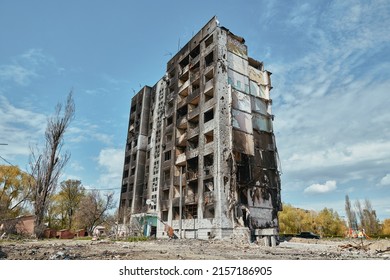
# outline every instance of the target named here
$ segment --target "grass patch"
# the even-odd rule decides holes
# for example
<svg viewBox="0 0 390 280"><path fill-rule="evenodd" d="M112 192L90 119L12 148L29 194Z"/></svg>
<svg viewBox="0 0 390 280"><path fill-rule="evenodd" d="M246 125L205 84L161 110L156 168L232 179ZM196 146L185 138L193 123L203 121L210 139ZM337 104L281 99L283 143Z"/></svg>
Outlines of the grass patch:
<svg viewBox="0 0 390 280"><path fill-rule="evenodd" d="M87 236L83 237L75 237L74 240L92 240L92 237L90 236Z"/></svg>
<svg viewBox="0 0 390 280"><path fill-rule="evenodd" d="M140 242L149 240L149 237L143 236L130 236L132 237L128 237L124 239L123 240L123 241L128 242Z"/></svg>

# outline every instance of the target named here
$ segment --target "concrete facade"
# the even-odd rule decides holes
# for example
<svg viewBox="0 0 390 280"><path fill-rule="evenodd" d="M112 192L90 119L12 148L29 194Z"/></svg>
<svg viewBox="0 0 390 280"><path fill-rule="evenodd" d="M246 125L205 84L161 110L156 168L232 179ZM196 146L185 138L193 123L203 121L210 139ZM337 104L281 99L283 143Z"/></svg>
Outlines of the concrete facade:
<svg viewBox="0 0 390 280"><path fill-rule="evenodd" d="M271 87L270 72L264 70L263 63L248 56L245 40L219 25L215 16L175 55L168 61L166 74L152 87L146 86L132 98L126 147L120 206L124 224L128 218L146 214L155 216L158 221L156 231L158 237L168 236L166 230L170 227L183 238L222 238L244 233L252 237L265 238L265 243L274 243L272 238L278 234L277 212L281 210L281 188L278 155L273 131L270 93Z"/></svg>

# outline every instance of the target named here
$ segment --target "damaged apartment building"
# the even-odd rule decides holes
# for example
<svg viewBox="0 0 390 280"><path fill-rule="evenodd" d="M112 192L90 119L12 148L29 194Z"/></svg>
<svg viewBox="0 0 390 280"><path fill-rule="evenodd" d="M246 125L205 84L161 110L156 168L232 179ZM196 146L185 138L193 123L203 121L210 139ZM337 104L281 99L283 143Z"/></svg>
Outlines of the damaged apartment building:
<svg viewBox="0 0 390 280"><path fill-rule="evenodd" d="M264 240L273 246L278 232L278 213L281 209L281 188L278 155L273 131L270 93L271 87L270 72L264 69L263 63L249 57L245 40L220 25L214 16L184 47L168 61L165 75L153 87L145 86L131 99L131 104L119 209L124 223L130 223L129 217L141 219L148 229L144 234L165 237L173 233L180 238L222 238L244 233Z"/></svg>

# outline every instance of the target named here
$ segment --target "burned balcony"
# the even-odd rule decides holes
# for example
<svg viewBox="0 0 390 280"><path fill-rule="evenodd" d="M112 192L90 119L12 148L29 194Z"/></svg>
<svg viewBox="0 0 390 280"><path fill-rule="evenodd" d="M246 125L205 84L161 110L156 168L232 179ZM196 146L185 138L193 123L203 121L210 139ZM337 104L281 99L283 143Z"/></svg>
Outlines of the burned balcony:
<svg viewBox="0 0 390 280"><path fill-rule="evenodd" d="M182 84L179 88L179 96L182 98L186 98L184 97L188 96L189 90L190 81L188 79L186 82Z"/></svg>
<svg viewBox="0 0 390 280"><path fill-rule="evenodd" d="M193 204L197 204L198 202L198 195L197 193L193 193L191 194L187 194L189 195L185 196L185 201L183 202L187 205Z"/></svg>
<svg viewBox="0 0 390 280"><path fill-rule="evenodd" d="M188 108L188 118L189 120L193 118L198 115L199 115L200 110L199 107L200 98L199 94L197 95L191 95L189 99Z"/></svg>
<svg viewBox="0 0 390 280"><path fill-rule="evenodd" d="M196 98L198 95L199 97L200 89L200 79L198 79L192 83L191 86L191 92L189 96L188 95L188 100L189 102Z"/></svg>
<svg viewBox="0 0 390 280"><path fill-rule="evenodd" d="M198 178L198 157L197 157L187 160L187 180L191 181Z"/></svg>
<svg viewBox="0 0 390 280"><path fill-rule="evenodd" d="M190 139L188 139L187 149L190 151L198 148L199 142L199 136L195 136Z"/></svg>
<svg viewBox="0 0 390 280"><path fill-rule="evenodd" d="M181 72L182 73L183 73L185 68L189 65L189 57L188 55L182 59L179 63L180 68Z"/></svg>
<svg viewBox="0 0 390 280"><path fill-rule="evenodd" d="M175 165L184 166L186 165L186 159L185 148L183 147L177 147L176 152L175 150L176 156L176 158Z"/></svg>
<svg viewBox="0 0 390 280"><path fill-rule="evenodd" d="M179 87L180 87L184 84L189 80L189 67L187 66L183 71L180 76L179 79Z"/></svg>
<svg viewBox="0 0 390 280"><path fill-rule="evenodd" d="M177 129L176 132L177 137L176 140L176 145L181 147L185 147L187 144L187 133L185 129Z"/></svg>
<svg viewBox="0 0 390 280"><path fill-rule="evenodd" d="M192 170L188 170L187 173L187 180L190 181L197 180L198 178L198 171L196 170L197 171Z"/></svg>
<svg viewBox="0 0 390 280"><path fill-rule="evenodd" d="M188 183L185 196L185 203L188 204L197 204L198 200L198 181L196 180L197 181L192 181Z"/></svg>
<svg viewBox="0 0 390 280"><path fill-rule="evenodd" d="M193 82L195 80L197 75L199 75L200 67L200 63L199 61L195 64L191 64L190 67L190 77Z"/></svg>
<svg viewBox="0 0 390 280"><path fill-rule="evenodd" d="M188 110L187 106L183 106L177 110L177 120L176 124L177 128L184 129L187 127L187 114Z"/></svg>
<svg viewBox="0 0 390 280"><path fill-rule="evenodd" d="M196 115L196 116L189 120L188 123L188 137L191 138L199 134L199 115Z"/></svg>

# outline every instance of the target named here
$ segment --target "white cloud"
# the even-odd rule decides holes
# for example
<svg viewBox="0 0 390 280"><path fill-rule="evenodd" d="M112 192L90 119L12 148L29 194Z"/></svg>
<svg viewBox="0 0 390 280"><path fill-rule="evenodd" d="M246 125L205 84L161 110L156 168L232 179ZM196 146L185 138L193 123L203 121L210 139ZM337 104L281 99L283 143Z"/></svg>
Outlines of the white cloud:
<svg viewBox="0 0 390 280"><path fill-rule="evenodd" d="M29 84L31 78L36 77L37 75L33 70L29 69L26 68L20 65L15 64L13 65L1 65L0 68L0 79L3 80L7 81L9 80L13 81L18 84L23 86Z"/></svg>
<svg viewBox="0 0 390 280"><path fill-rule="evenodd" d="M274 128L283 171L282 182L299 182L309 186L313 181L324 180L336 180L340 185L358 179L376 181L389 171L385 168L390 165L390 117L388 91L390 87L390 66L386 59L379 58L387 55L390 37L383 23L390 23L390 18L382 2L377 5L369 4L354 5L335 1L319 10L309 6L296 4L285 18L284 24L290 33L296 32L299 26L304 26L305 34L291 42L290 49L294 48L294 42L300 42L301 55L285 57L283 62L275 57L270 65L264 65L273 72L272 79L274 88L271 92L275 117ZM318 16L312 16L313 10L317 11Z"/></svg>
<svg viewBox="0 0 390 280"><path fill-rule="evenodd" d="M381 179L380 184L380 185L385 186L389 186L390 184L390 174L387 174Z"/></svg>
<svg viewBox="0 0 390 280"><path fill-rule="evenodd" d="M77 121L69 127L68 132L69 133L68 138L70 142L77 143L89 141L93 140L98 141L104 144L108 145L112 144L113 136L99 131L100 127L96 125L86 121Z"/></svg>
<svg viewBox="0 0 390 280"><path fill-rule="evenodd" d="M122 174L123 168L123 162L124 158L123 149L107 148L101 150L98 157L98 163L102 171L98 181L100 185L101 183L101 187L117 187L121 185Z"/></svg>
<svg viewBox="0 0 390 280"><path fill-rule="evenodd" d="M46 126L47 117L43 114L39 113L17 107L10 103L7 98L0 96L0 132L1 130L0 138L0 142L7 143L6 148L2 150L2 155L5 157L12 157L16 155L26 155L30 154L30 145L38 141L39 137L43 137Z"/></svg>
<svg viewBox="0 0 390 280"><path fill-rule="evenodd" d="M78 171L83 171L84 169L84 168L79 162L75 161L71 161L70 166L73 170Z"/></svg>
<svg viewBox="0 0 390 280"><path fill-rule="evenodd" d="M336 190L337 186L336 185L336 181L332 181L334 180L330 181L326 181L325 184L313 184L308 187L304 190L304 193L314 193L312 194L318 193L322 194L324 193L328 193L333 191Z"/></svg>
<svg viewBox="0 0 390 280"><path fill-rule="evenodd" d="M20 55L12 59L11 63L7 64L0 65L0 80L5 81L12 81L19 85L24 86L28 85L32 79L40 76L38 74L42 67L47 67L48 64L56 65L55 64L54 60L49 56L45 54L39 49L31 49Z"/></svg>

